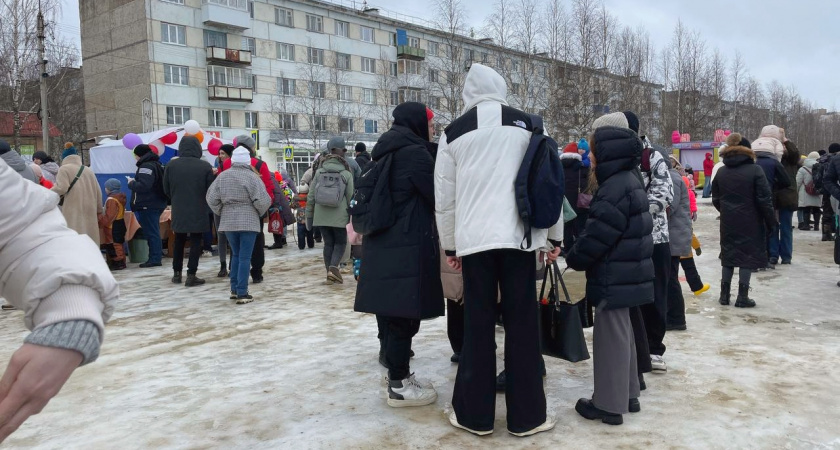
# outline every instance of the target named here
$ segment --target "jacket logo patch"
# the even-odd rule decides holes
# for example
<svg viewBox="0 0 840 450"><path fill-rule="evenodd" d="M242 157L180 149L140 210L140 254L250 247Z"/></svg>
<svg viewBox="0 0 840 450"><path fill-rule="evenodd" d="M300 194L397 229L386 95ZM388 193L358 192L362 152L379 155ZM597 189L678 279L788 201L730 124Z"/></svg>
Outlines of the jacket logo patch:
<svg viewBox="0 0 840 450"><path fill-rule="evenodd" d="M520 120L517 120L513 122L513 124L520 127L524 129L527 129L527 125L524 122Z"/></svg>
<svg viewBox="0 0 840 450"><path fill-rule="evenodd" d="M140 168L138 171L139 174L153 175L153 171L151 169L147 168Z"/></svg>

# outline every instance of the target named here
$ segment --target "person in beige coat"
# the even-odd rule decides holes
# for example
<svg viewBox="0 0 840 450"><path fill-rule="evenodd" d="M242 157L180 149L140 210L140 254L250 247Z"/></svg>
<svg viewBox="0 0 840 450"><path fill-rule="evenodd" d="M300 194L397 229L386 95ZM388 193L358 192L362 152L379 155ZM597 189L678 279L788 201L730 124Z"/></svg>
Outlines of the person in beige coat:
<svg viewBox="0 0 840 450"><path fill-rule="evenodd" d="M52 190L60 196L64 196L64 203L60 208L67 222L68 227L83 235L89 236L98 247L100 243L98 216L103 213L103 198L100 186L92 170L86 167L79 172L82 167L82 162L74 147L69 147L63 153L61 166L57 175L55 184ZM70 188L73 181L80 172L79 180Z"/></svg>

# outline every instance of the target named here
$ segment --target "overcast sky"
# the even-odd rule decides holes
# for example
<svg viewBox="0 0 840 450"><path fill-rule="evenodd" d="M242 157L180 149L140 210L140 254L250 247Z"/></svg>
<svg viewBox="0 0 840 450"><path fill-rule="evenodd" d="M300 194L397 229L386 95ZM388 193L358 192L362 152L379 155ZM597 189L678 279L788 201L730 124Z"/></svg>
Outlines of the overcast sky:
<svg viewBox="0 0 840 450"><path fill-rule="evenodd" d="M822 107L835 110L840 108L840 0L603 0L609 9L624 24L634 27L641 24L648 29L658 49L669 43L677 18L682 19L687 28L700 30L710 48L719 47L729 58L740 50L752 75L766 83L774 78L786 86L794 84L802 96ZM369 0L368 3L392 11L428 19L433 0ZM78 0L62 0L63 15L57 30L78 40ZM470 23L477 28L481 26L494 0L462 0L467 8ZM512 5L518 0L506 0Z"/></svg>

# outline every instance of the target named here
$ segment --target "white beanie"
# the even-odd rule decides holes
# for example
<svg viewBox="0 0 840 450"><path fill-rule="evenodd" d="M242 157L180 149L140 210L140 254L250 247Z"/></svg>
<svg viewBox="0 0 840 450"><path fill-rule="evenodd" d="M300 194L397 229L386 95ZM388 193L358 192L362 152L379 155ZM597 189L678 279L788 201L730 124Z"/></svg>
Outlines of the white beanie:
<svg viewBox="0 0 840 450"><path fill-rule="evenodd" d="M244 164L249 165L251 161L250 152L246 148L242 147L237 147L234 151L231 158L233 164Z"/></svg>
<svg viewBox="0 0 840 450"><path fill-rule="evenodd" d="M592 124L592 130L607 126L611 126L620 128L629 129L629 124L626 117L624 113L620 112L615 112L598 117Z"/></svg>
<svg viewBox="0 0 840 450"><path fill-rule="evenodd" d="M812 152L807 155L807 159L812 159L816 160L820 158L820 154L817 152Z"/></svg>

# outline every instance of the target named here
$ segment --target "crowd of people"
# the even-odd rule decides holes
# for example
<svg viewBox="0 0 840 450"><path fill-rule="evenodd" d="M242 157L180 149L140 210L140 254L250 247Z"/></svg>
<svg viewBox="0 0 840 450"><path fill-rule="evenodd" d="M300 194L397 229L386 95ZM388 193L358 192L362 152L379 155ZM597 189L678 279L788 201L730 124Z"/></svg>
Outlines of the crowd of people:
<svg viewBox="0 0 840 450"><path fill-rule="evenodd" d="M393 407L418 407L436 402L437 390L411 372L412 343L422 321L446 315L453 362L458 364L449 423L478 436L494 432L496 391L505 391L508 432L520 438L553 429L557 419L548 414L543 379L547 375L541 350L536 285L538 266L564 260L568 268L586 273L586 300L595 307L593 338L594 384L592 396L580 399L574 407L583 418L619 426L627 413L640 413L646 373L667 373L665 333L688 329L679 270L683 268L690 291L699 296L711 288L701 280L693 257L703 251L693 229L698 210L693 171L641 133L644 125L632 111L609 113L593 121L589 136L563 146L556 156L564 181L555 195L567 206L555 223L533 228L520 212L514 186L534 135L542 133L539 119L508 105L505 78L486 66L473 63L465 79L463 112L435 141L434 112L421 103L405 102L393 109L393 127L383 133L370 154L361 142L351 156L343 137L334 137L296 184L287 174L272 173L254 151L256 142L247 134L222 147L215 165L203 160L200 140L187 134L180 141L177 157L164 166L155 150L144 143L133 148L137 174L124 180L132 196L126 199L119 179L104 182L105 202L94 172L84 165L72 144L65 145L60 166L44 152L36 152L31 165L0 140L0 188L10 194L0 198L0 269L2 294L13 306L26 310L26 325L33 330L7 370L20 372L14 384L0 386L0 418L15 417L6 436L54 396L75 367L95 360L119 290L109 271L126 269L126 211L129 206L142 229L149 255L139 268L162 267L161 213L170 206L174 234L171 282L191 287L206 283L198 275L199 258L217 236L221 278L229 277L230 299L241 305L255 301L248 284L263 282L266 249L286 246L285 227L273 229L274 245L265 246L264 220L277 216L283 225L295 225L300 250L322 241L325 284L344 284L349 256L357 262L354 311L376 315L380 363L387 368L387 404ZM711 153L704 162L703 197L711 197L720 219L721 305L729 305L735 268L740 270L735 308L756 307L750 295L751 273L793 263L793 214L801 231L822 230L824 240L836 240L840 181L840 143L804 156L780 127L768 125L754 142L733 132L719 151L717 165ZM22 387L24 371L56 372L49 390L10 413L1 398ZM496 373L496 324L505 330L504 371ZM187 240L190 244L186 278L182 274ZM15 265L15 278L4 276Z"/></svg>

